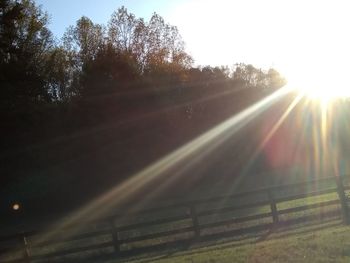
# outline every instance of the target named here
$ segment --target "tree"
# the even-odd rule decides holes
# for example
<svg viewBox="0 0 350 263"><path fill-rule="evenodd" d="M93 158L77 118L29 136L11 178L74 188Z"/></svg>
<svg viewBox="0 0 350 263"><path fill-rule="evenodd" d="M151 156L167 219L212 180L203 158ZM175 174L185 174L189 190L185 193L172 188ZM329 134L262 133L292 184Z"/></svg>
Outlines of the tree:
<svg viewBox="0 0 350 263"><path fill-rule="evenodd" d="M61 46L54 48L47 53L47 60L45 73L48 81L49 91L51 95L53 100L58 101L66 102L79 93L79 89L75 83L77 78L78 73L76 59L75 54L65 49L65 48Z"/></svg>
<svg viewBox="0 0 350 263"><path fill-rule="evenodd" d="M106 45L104 48L99 50L95 57L95 59L85 63L82 69L80 81L81 91L81 95L84 97L96 97L102 95L110 95L123 89L129 88L134 84L135 84L140 77L140 72L138 71L137 62L134 58L127 53L116 49L110 45Z"/></svg>
<svg viewBox="0 0 350 263"><path fill-rule="evenodd" d="M44 71L46 64L46 52L50 50L54 44L53 38L51 33L47 27L48 21L48 15L35 5L34 1L30 0L23 0L19 1L9 0L1 0L0 5L0 68L1 104L5 109L10 110L20 107L24 107L29 103L47 102L51 100L51 96L48 90L48 83Z"/></svg>
<svg viewBox="0 0 350 263"><path fill-rule="evenodd" d="M103 26L98 24L95 24L88 18L84 16L77 21L75 26L70 26L65 33L63 37L63 43L65 48L69 51L76 53L77 57L77 63L81 66L85 63L89 61L94 59L101 48L103 48L105 41L105 30Z"/></svg>
<svg viewBox="0 0 350 263"><path fill-rule="evenodd" d="M192 59L185 51L184 43L179 33L177 28L166 23L162 17L155 13L154 13L147 25L148 32L146 41L147 45L146 66L146 71L152 72L165 67L169 70L175 72L180 70L189 68L192 63Z"/></svg>
<svg viewBox="0 0 350 263"><path fill-rule="evenodd" d="M260 82L262 73L262 71L256 68L250 64L238 63L240 64L236 64L236 67L233 75L233 79L242 83L245 87L257 87Z"/></svg>
<svg viewBox="0 0 350 263"><path fill-rule="evenodd" d="M256 68L250 64L238 63L240 64L236 64L235 70L233 74L233 80L248 88L253 88L251 87L259 88L263 88L276 89L281 87L285 85L286 81L279 73L279 72L274 69L270 69L266 72L261 69Z"/></svg>
<svg viewBox="0 0 350 263"><path fill-rule="evenodd" d="M117 11L113 13L111 19L108 24L108 41L117 49L126 52L137 60L140 69L144 74L154 73L157 71L165 72L166 71L178 71L189 67L192 63L192 58L185 52L184 43L176 27L167 24L162 17L155 13L146 24L143 19L137 19L134 14L129 13L125 7L121 7Z"/></svg>
<svg viewBox="0 0 350 263"><path fill-rule="evenodd" d="M101 25L95 24L87 17L83 16L77 21L75 26L70 26L66 31L62 39L63 46L62 47L59 54L63 55L65 58L61 57L61 63L64 62L65 70L60 69L60 72L65 72L66 75L62 74L55 77L59 77L61 86L64 90L69 92L64 95L68 98L71 96L80 96L84 88L81 79L86 67L94 61L101 50L103 50L106 44L106 38L105 28ZM66 78L68 79L63 82L61 81Z"/></svg>
<svg viewBox="0 0 350 263"><path fill-rule="evenodd" d="M282 76L281 75L278 71L272 68L270 70L269 68L267 75L268 83L268 87L269 87L273 89L277 89L282 87L287 84L287 80Z"/></svg>
<svg viewBox="0 0 350 263"><path fill-rule="evenodd" d="M110 43L116 48L123 51L130 52L135 52L134 46L136 38L138 23L142 20L137 20L134 14L128 13L127 9L123 6L113 13L110 20L108 24L108 35Z"/></svg>

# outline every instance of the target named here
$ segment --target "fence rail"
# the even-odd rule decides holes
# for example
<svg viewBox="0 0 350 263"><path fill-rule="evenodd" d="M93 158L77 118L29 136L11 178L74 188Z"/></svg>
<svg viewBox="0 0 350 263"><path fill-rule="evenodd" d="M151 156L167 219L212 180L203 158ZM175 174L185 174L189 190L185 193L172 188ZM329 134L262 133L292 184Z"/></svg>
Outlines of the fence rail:
<svg viewBox="0 0 350 263"><path fill-rule="evenodd" d="M324 209L323 214L330 212L325 208L333 206L342 207L332 211L342 212L344 223L349 224L349 211L347 198L344 190L350 190L350 186L344 186L342 180L338 177L328 177L310 181L258 189L254 191L178 203L166 206L155 207L136 212L128 213L129 223L118 222L118 218L123 218L127 215L119 214L91 223L85 223L94 226L84 231L80 230L75 233L76 228L64 229L49 239L40 240L40 235L46 232L34 231L0 237L0 263L13 263L18 262L28 263L34 260L43 260L55 257L60 257L85 252L96 252L98 257L114 257L146 252L181 245L186 246L195 242L239 235L244 233L265 230L279 225L282 216L314 209ZM278 207L282 204L310 197L319 197L332 193L336 194L332 199L324 200L308 204L294 204L290 207ZM81 243L75 247L72 242ZM170 210L177 213L168 215ZM319 187L325 182L326 187ZM152 212L158 214L152 216ZM312 191L307 191L312 187Z"/></svg>

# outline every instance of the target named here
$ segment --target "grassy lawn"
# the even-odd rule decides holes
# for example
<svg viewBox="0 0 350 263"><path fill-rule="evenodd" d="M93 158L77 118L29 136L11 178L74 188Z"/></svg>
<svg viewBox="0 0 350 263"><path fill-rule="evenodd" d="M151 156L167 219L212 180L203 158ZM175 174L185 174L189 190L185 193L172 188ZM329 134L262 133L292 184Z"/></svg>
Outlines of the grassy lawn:
<svg viewBox="0 0 350 263"><path fill-rule="evenodd" d="M203 214L198 217L198 222L202 226L201 233L202 240L190 243L179 249L168 247L161 251L151 254L143 254L133 258L116 260L108 256L115 250L111 246L93 251L84 251L62 257L64 263L66 259L70 262L106 262L104 255L109 257L110 263L123 262L133 262L137 263L152 262L164 263L169 262L307 262L350 262L350 227L343 226L340 221L339 204L334 204L323 207L318 207L301 211L279 214L280 224L278 228L270 232L267 228L248 233L232 234L234 230L273 222L271 216L264 217L242 222L233 223L229 221L222 225L222 221L247 216L270 212L270 205L263 205L246 209L232 210L211 214ZM153 234L164 231L169 231L192 226L192 218L185 218L169 222L136 227L119 231L119 239L124 240L149 234ZM94 236L77 240L50 244L43 247L32 247L31 251L34 256L67 249L72 249L112 241L112 235L108 232L106 234L96 237ZM128 253L130 248L137 248L174 241L193 238L193 230L185 233L162 236L122 243L121 250ZM265 192L260 196L254 195L233 199L225 199L218 202L208 202L197 206L197 212L204 212L212 209L238 206L244 204L253 203L257 200L264 201L267 197ZM328 193L320 195L280 202L277 205L278 210L293 208L338 199L337 193ZM133 224L186 214L188 209L183 207L148 213L138 217L130 218L122 224ZM82 227L81 232L90 231L92 227L99 229L108 229L110 225L97 225ZM279 198L301 193L292 189L293 191L279 193ZM204 239L213 234L216 239ZM214 222L214 226L204 226ZM90 254L95 258L88 259ZM20 257L14 254L12 258ZM32 242L30 236L27 241ZM135 252L131 250L131 255Z"/></svg>
<svg viewBox="0 0 350 263"><path fill-rule="evenodd" d="M350 226L345 226L338 220L320 224L311 224L308 226L293 226L293 228L285 229L280 232L276 232L262 238L254 238L203 248L195 249L188 251L159 256L160 257L145 260L133 261L136 263L155 262L160 263L201 262L205 263L222 262L319 262L350 262Z"/></svg>

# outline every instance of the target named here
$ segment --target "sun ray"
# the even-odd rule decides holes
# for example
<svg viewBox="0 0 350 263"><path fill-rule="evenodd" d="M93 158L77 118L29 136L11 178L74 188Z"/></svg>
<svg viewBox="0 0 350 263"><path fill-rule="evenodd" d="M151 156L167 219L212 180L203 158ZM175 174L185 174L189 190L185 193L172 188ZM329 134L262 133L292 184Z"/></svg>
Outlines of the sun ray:
<svg viewBox="0 0 350 263"><path fill-rule="evenodd" d="M240 174L245 175L248 171L253 162L254 162L264 147L271 138L282 124L290 113L300 101L302 97L300 94L295 97L281 116L273 126L272 128L259 145L248 161L246 165L244 170Z"/></svg>
<svg viewBox="0 0 350 263"><path fill-rule="evenodd" d="M49 228L45 234L33 242L38 243L49 239L62 229L74 225L83 218L88 218L92 220L108 215L112 208L121 204L162 176L168 171L178 166L187 162L191 163L193 156L198 155L206 154L229 138L239 130L268 109L283 97L291 92L290 86L285 86L258 102L213 128L207 132L188 143L132 176L128 179L94 200L73 214L61 220Z"/></svg>

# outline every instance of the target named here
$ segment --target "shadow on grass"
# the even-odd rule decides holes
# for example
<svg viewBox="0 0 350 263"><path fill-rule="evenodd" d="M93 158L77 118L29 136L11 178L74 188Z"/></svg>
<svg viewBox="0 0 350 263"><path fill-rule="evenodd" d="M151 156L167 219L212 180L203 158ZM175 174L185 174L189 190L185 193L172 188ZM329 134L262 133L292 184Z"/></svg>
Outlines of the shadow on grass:
<svg viewBox="0 0 350 263"><path fill-rule="evenodd" d="M162 243L156 246L148 247L142 247L135 249L121 251L117 253L110 253L102 255L95 255L91 257L68 259L51 261L53 262L72 262L76 263L81 262L88 263L107 262L112 263L132 262L143 263L154 262L165 259L170 259L185 256L189 256L202 253L206 253L212 251L219 251L225 249L231 249L247 245L253 245L268 240L279 239L295 235L318 231L329 228L341 225L341 220L340 211L333 210L322 214L304 216L296 218L290 218L287 220L282 220L277 224L268 223L255 225L241 229L232 229L225 231L216 232L204 235L194 239L177 240L169 243Z"/></svg>
<svg viewBox="0 0 350 263"><path fill-rule="evenodd" d="M246 245L251 245L268 240L274 240L302 234L310 233L342 225L340 218L338 213L332 213L330 218L322 218L317 221L309 219L315 218L315 216L305 217L281 222L277 225L261 233L257 234L258 233L243 236L228 240L214 243L205 244L201 243L195 247L189 246L186 251L179 249L165 254L144 259L141 258L132 260L138 263L148 263L158 261L164 259L169 259L184 256L189 256L201 253L203 253L238 247ZM127 261L118 261L122 263ZM193 251L188 251L190 249Z"/></svg>
<svg viewBox="0 0 350 263"><path fill-rule="evenodd" d="M259 237L257 241L260 242L267 240L271 235L275 235L274 238L281 237L286 237L297 234L301 234L305 233L324 229L325 227L324 225L334 226L341 225L341 222L334 223L335 220L340 220L341 218L338 212L332 211L325 215L325 218L321 218L317 215L310 215L310 216L293 219L286 220L281 222L276 226L270 229L264 234ZM314 227L310 230L309 226L315 226L315 220L318 227ZM334 222L330 225L329 222ZM290 231L295 231L291 233Z"/></svg>

